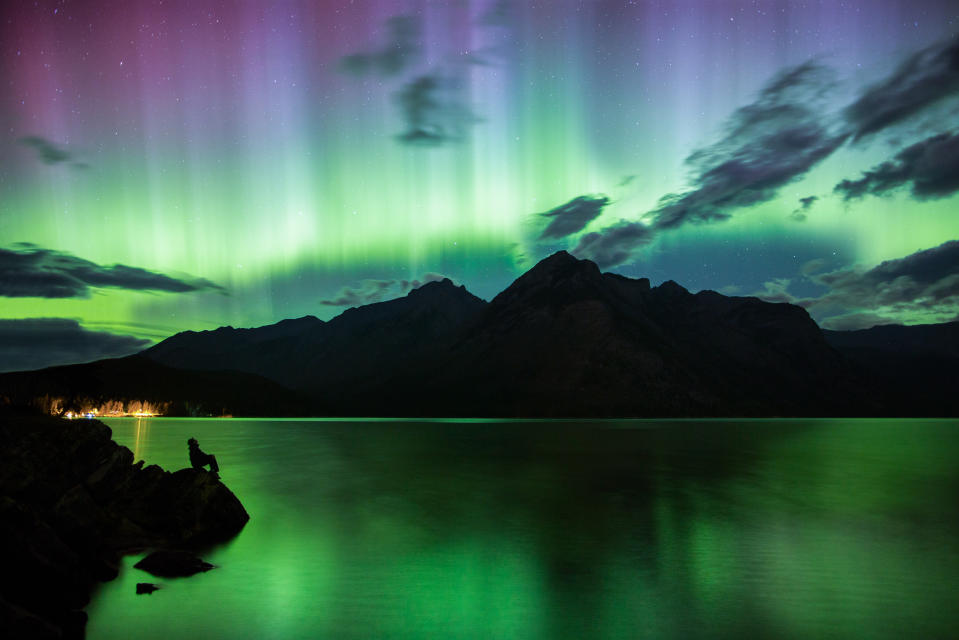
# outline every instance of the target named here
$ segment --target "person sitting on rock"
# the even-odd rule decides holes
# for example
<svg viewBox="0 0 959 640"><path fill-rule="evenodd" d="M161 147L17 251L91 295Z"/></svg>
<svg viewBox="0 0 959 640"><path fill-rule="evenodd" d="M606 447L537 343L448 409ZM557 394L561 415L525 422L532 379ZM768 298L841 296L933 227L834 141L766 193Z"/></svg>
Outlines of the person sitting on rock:
<svg viewBox="0 0 959 640"><path fill-rule="evenodd" d="M205 466L209 465L211 473L218 474L219 468L214 455L204 453L199 447L198 442L195 438L188 439L189 456L192 467L196 470L202 470Z"/></svg>

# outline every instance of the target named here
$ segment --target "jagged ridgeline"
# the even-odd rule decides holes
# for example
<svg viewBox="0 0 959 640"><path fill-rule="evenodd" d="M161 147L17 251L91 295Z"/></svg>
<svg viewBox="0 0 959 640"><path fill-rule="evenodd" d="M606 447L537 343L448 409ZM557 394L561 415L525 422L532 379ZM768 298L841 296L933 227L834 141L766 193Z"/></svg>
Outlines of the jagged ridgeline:
<svg viewBox="0 0 959 640"><path fill-rule="evenodd" d="M802 307L704 291L693 294L671 280L653 288L649 281L600 272L595 264L560 251L536 265L488 303L446 280L426 284L402 298L350 309L327 322L308 316L257 328L180 333L130 358L0 376L0 393L19 400L54 396L77 405L76 398L131 399L166 404L168 414L220 415L559 416L626 417L630 416L951 415L957 410L946 383L951 377L933 374L955 363L956 354L935 354L936 365L930 370L930 353L896 357L897 366L877 376L876 365L887 352L864 332L822 332ZM941 329L955 336L957 325Z"/></svg>

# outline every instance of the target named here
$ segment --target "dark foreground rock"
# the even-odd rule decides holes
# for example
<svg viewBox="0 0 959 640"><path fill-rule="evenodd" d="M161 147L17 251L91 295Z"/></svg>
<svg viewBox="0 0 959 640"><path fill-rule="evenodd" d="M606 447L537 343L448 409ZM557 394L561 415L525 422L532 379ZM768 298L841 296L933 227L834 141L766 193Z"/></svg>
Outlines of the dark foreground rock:
<svg viewBox="0 0 959 640"><path fill-rule="evenodd" d="M96 420L71 420L0 412L0 566L0 637L82 637L86 617L83 611L95 582L113 579L117 574L121 554L143 548L189 547L225 540L239 532L250 517L229 489L209 472L186 469L172 473L153 465L143 468L143 463L133 464L133 452L112 442L110 429Z"/></svg>
<svg viewBox="0 0 959 640"><path fill-rule="evenodd" d="M151 553L133 566L155 576L164 577L184 577L211 570L215 567L188 551L172 550L162 550Z"/></svg>

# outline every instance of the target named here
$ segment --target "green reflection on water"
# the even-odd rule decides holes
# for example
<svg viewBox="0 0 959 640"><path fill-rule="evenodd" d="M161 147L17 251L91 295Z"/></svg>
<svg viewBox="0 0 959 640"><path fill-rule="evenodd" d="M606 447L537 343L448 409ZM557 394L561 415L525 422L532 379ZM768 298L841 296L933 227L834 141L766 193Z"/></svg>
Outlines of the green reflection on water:
<svg viewBox="0 0 959 640"><path fill-rule="evenodd" d="M88 637L359 638L901 637L954 635L959 627L953 586L959 565L959 482L957 422L928 420L648 421L364 421L112 419L115 438L145 460L172 470L186 465L186 438L193 436L220 460L222 476L253 517L238 538L205 554L219 569L190 578L161 581L164 589L150 596L134 596L134 583L153 579L132 568L132 556L117 580L102 587L89 608Z"/></svg>

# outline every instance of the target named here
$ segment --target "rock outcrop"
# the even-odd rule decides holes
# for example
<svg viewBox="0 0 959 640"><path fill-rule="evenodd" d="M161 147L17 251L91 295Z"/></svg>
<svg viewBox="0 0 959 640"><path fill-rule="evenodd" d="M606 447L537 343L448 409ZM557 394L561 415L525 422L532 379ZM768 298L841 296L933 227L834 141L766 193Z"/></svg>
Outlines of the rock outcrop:
<svg viewBox="0 0 959 640"><path fill-rule="evenodd" d="M68 420L9 412L0 413L0 564L0 637L81 637L86 618L82 610L94 584L117 576L120 554L149 547L188 547L225 540L238 533L250 518L236 496L211 473L186 469L171 473L153 465L134 464L132 452L112 441L110 428L96 420Z"/></svg>
<svg viewBox="0 0 959 640"><path fill-rule="evenodd" d="M206 562L197 556L187 551L177 550L159 550L151 553L133 566L157 577L185 577L208 571L214 568L212 564Z"/></svg>

